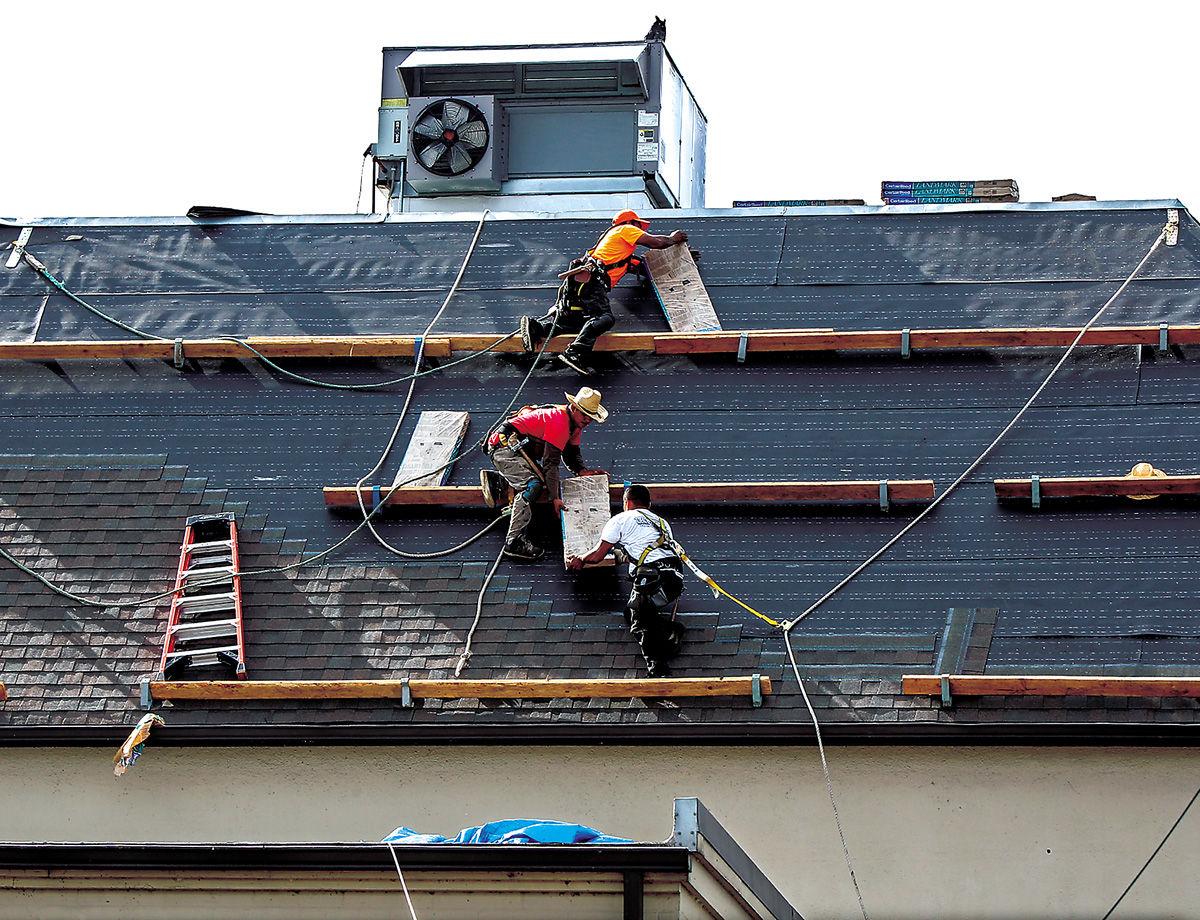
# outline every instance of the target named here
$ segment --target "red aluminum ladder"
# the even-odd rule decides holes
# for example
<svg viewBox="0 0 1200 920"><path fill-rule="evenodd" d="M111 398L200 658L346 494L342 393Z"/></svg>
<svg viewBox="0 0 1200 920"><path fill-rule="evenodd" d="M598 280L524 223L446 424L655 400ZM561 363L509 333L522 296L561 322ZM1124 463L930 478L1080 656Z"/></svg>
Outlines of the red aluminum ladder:
<svg viewBox="0 0 1200 920"><path fill-rule="evenodd" d="M167 622L158 678L164 680L179 677L178 672L194 667L226 666L238 680L247 677L244 643L237 530L233 512L187 517L177 574L176 586Z"/></svg>

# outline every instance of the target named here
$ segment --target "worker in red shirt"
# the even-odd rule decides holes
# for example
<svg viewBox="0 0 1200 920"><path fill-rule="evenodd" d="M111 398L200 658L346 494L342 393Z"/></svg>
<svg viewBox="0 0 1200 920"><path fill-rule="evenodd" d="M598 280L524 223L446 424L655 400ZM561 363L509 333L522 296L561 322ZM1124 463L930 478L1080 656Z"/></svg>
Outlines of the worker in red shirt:
<svg viewBox="0 0 1200 920"><path fill-rule="evenodd" d="M560 459L575 475L604 475L606 471L589 469L585 466L580 449L582 431L592 422L604 422L609 413L601 403L601 392L583 386L576 395L565 394L567 405L526 406L497 425L485 438L485 449L496 470L481 470L481 482L485 499L490 506L501 504L502 478L515 492L503 555L511 559L532 562L544 557L544 550L530 539L528 531L532 520L531 503L544 489L551 498L557 515L563 509L558 487Z"/></svg>
<svg viewBox="0 0 1200 920"><path fill-rule="evenodd" d="M554 305L546 316L539 318L523 316L520 322L520 335L525 352L533 352L553 328L554 332L577 333L576 338L559 358L566 365L583 374L589 373L587 362L598 337L616 324L607 294L632 267L641 274L645 265L634 254L638 245L659 250L685 243L688 238L684 231L677 230L665 237L648 233L649 223L632 210L623 210L615 216L610 227L584 257L572 261L567 270L558 276L563 280Z"/></svg>

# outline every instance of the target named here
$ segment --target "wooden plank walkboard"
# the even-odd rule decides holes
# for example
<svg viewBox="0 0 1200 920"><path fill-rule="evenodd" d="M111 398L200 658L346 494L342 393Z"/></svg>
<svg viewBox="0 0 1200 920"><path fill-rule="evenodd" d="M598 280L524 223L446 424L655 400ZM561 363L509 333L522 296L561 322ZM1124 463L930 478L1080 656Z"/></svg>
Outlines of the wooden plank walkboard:
<svg viewBox="0 0 1200 920"><path fill-rule="evenodd" d="M607 475L591 476L574 476L561 481L560 490L563 503L562 524L564 562L573 555L583 556L595 546L602 530L610 517L610 485ZM616 563L610 555L588 568L611 567Z"/></svg>
<svg viewBox="0 0 1200 920"><path fill-rule="evenodd" d="M838 330L822 328L722 331L719 324L708 331L636 332L607 333L597 340L597 352L642 352L662 354L738 354L745 340L745 352L782 354L823 351L902 351L905 343L904 330ZM413 357L416 335L343 335L339 336L250 336L245 340L266 357L347 358ZM1080 329L1068 327L1015 327L963 329L910 329L907 339L909 350L935 350L1067 347ZM173 359L174 341L134 340L0 342L0 360L90 360ZM1085 345L1200 345L1200 325L1134 326L1092 327L1081 341ZM426 338L423 354L430 358L447 357L454 353L476 352L493 345L495 353L514 354L523 351L519 338L490 333L467 333ZM225 358L252 359L254 355L238 343L224 339L184 339L181 346L184 358L205 359ZM572 340L572 336L557 336L546 347L550 353L562 352Z"/></svg>
<svg viewBox="0 0 1200 920"><path fill-rule="evenodd" d="M626 679L524 679L503 680L414 679L279 681L149 681L150 698L157 700L403 699L405 683L412 698L437 699L562 699L751 696L756 676L710 678ZM765 675L757 678L762 695L771 694L771 679Z"/></svg>
<svg viewBox="0 0 1200 920"><path fill-rule="evenodd" d="M1124 497L1137 498L1173 495L1200 495L1200 475L1167 475L1158 477L1115 476L1111 477L1050 477L1037 479L1041 498L1097 497ZM998 499L1033 499L1033 479L994 479L995 492Z"/></svg>
<svg viewBox="0 0 1200 920"><path fill-rule="evenodd" d="M1087 696L1164 698L1169 697L1200 698L1200 677L1149 677L946 675L951 696ZM902 692L906 695L942 696L942 675L903 675Z"/></svg>
<svg viewBox="0 0 1200 920"><path fill-rule="evenodd" d="M880 503L880 480L841 481L662 483L646 483L656 504L735 503L828 503L837 502ZM479 486L432 486L428 487L396 489L390 495L376 487L363 487L363 500L370 508L381 501L389 507L424 506L485 507ZM933 480L886 480L889 502L928 502L935 496ZM325 505L331 509L359 507L354 487L326 486L323 490ZM620 482L607 485L610 502L620 501L624 487ZM605 477L574 477L584 479Z"/></svg>
<svg viewBox="0 0 1200 920"><path fill-rule="evenodd" d="M470 413L463 411L422 411L392 485L408 482L408 487L442 486L449 477L452 467L447 465L458 450L469 425Z"/></svg>
<svg viewBox="0 0 1200 920"><path fill-rule="evenodd" d="M703 283L688 245L682 244L659 250L649 250L645 256L653 285L671 330L677 333L694 333L721 330L722 326Z"/></svg>

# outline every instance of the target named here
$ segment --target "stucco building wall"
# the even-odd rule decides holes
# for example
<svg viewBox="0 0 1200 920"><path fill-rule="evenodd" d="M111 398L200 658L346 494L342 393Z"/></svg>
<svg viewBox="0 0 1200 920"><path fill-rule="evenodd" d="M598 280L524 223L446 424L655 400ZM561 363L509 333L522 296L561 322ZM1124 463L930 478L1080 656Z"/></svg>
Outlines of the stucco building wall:
<svg viewBox="0 0 1200 920"><path fill-rule="evenodd" d="M814 749L798 747L489 747L154 748L152 740L143 759L121 780L111 776L111 751L96 749L9 749L0 751L0 839L21 841L375 841L400 823L428 832L452 833L465 826L503 817L532 816L571 819L638 840L661 841L670 834L673 796L697 795L808 920L855 916L856 912ZM1196 754L1188 749L835 747L829 753L846 832L869 909L879 918L1099 917L1105 912L1161 838L1200 782ZM1200 813L1187 818L1119 911L1121 917L1200 917L1200 879L1194 870L1200 847Z"/></svg>

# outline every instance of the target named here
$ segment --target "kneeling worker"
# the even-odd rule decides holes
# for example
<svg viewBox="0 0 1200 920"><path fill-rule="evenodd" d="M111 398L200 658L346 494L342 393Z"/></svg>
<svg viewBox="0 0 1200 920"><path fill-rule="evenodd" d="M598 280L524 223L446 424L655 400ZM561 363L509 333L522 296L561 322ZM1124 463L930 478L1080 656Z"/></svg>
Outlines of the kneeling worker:
<svg viewBox="0 0 1200 920"><path fill-rule="evenodd" d="M634 255L638 245L659 250L685 243L688 238L684 231L678 230L665 237L648 233L649 222L641 219L634 210L624 210L617 214L596 245L581 258L572 261L567 270L558 276L563 279L554 307L541 319L525 316L520 319L520 332L524 351L532 352L553 327L556 332L579 334L560 357L561 361L580 373L589 374L587 362L598 337L613 327L615 321L607 295L632 266L640 274L644 269L642 261Z"/></svg>
<svg viewBox="0 0 1200 920"><path fill-rule="evenodd" d="M556 514L563 506L559 497L559 467L560 459L575 475L603 475L606 471L588 469L584 463L580 448L582 430L593 421L604 422L609 412L601 405L601 393L589 387L582 387L575 396L565 394L567 405L526 406L504 420L491 431L485 440L485 449L497 471L481 470L481 482L488 505L502 504L499 493L504 489L500 477L515 491L504 554L508 558L532 562L542 558L545 551L528 537L532 519L531 502L544 490L552 497Z"/></svg>
<svg viewBox="0 0 1200 920"><path fill-rule="evenodd" d="M628 559L633 585L626 610L626 617L631 633L638 641L651 678L669 675L667 661L679 653L685 628L674 619L674 609L683 590L683 566L669 524L660 516L650 510L650 491L643 485L633 484L624 491L624 510L611 518L602 530L599 542L587 555L568 559L568 568L576 571L602 560L615 547L619 547ZM671 607L670 619L663 614Z"/></svg>

